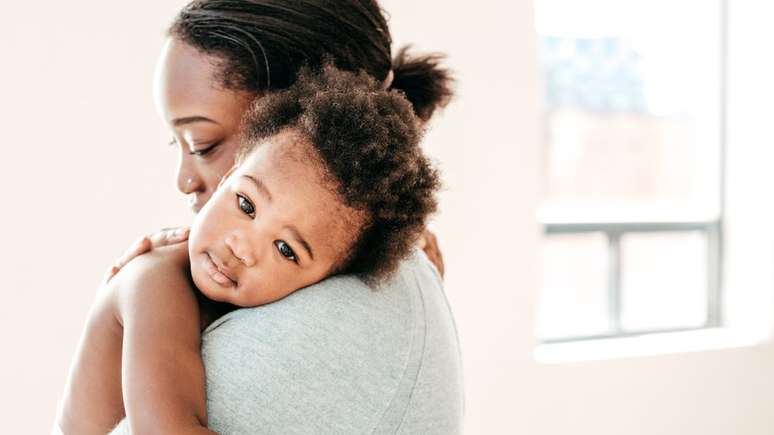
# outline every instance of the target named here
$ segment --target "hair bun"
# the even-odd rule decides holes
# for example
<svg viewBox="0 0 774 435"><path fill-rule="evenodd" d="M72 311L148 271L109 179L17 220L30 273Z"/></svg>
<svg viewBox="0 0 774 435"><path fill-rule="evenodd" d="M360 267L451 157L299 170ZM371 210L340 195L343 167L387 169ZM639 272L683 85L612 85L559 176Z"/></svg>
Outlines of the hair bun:
<svg viewBox="0 0 774 435"><path fill-rule="evenodd" d="M441 61L446 57L442 54L434 53L417 56L410 56L407 51L412 47L408 45L401 48L397 53L392 62L392 69L395 74L390 88L401 90L412 104L416 115L423 121L429 120L436 109L445 106L453 95L452 85L453 79L449 70L440 66Z"/></svg>

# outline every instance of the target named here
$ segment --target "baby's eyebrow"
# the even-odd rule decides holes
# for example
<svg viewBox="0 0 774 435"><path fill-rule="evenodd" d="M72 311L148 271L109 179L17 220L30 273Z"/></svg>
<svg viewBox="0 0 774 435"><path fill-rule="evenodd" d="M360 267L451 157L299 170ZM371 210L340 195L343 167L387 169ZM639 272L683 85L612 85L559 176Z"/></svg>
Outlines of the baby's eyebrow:
<svg viewBox="0 0 774 435"><path fill-rule="evenodd" d="M269 202L273 201L271 193L265 185L265 184L251 175L246 174L242 176L252 181L255 185L260 193L266 197Z"/></svg>
<svg viewBox="0 0 774 435"><path fill-rule="evenodd" d="M314 261L314 258L311 247L306 241L306 240L302 238L300 234L294 226L291 225L287 227L293 237L307 252L310 258Z"/></svg>

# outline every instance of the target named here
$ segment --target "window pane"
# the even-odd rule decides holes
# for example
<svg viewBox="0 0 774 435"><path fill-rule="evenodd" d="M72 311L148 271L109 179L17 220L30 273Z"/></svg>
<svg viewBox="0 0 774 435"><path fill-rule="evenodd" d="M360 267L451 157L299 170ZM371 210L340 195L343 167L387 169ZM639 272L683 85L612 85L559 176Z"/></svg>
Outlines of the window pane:
<svg viewBox="0 0 774 435"><path fill-rule="evenodd" d="M608 329L607 302L608 287L607 276L607 241L604 234L590 234L556 235L547 236L542 245L542 286L540 294L538 321L538 334L542 339L591 335L603 333Z"/></svg>
<svg viewBox="0 0 774 435"><path fill-rule="evenodd" d="M720 84L720 43L719 6L718 1L700 0L682 1L536 0L537 23L545 88L544 132L547 193L543 214L550 220L636 220L640 221L710 219L716 216L719 202Z"/></svg>
<svg viewBox="0 0 774 435"><path fill-rule="evenodd" d="M623 236L621 240L622 268L622 327L629 331L703 326L707 316L707 236L701 232L686 232L684 233L653 233L631 234Z"/></svg>

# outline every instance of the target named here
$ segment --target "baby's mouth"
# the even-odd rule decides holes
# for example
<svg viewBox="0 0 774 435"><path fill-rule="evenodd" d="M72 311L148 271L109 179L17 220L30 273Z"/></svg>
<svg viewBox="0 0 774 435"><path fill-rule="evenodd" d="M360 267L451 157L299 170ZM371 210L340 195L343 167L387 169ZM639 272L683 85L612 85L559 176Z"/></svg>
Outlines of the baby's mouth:
<svg viewBox="0 0 774 435"><path fill-rule="evenodd" d="M217 256L212 254L209 252L205 252L207 261L205 266L211 278L220 284L227 287L237 287L237 282L232 273L223 266L223 264Z"/></svg>

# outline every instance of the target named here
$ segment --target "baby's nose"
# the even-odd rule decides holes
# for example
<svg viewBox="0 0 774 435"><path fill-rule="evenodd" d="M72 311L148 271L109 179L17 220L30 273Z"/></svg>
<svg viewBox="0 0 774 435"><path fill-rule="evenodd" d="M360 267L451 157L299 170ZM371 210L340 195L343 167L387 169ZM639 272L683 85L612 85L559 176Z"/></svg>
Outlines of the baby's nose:
<svg viewBox="0 0 774 435"><path fill-rule="evenodd" d="M252 248L249 242L235 234L232 233L226 237L225 241L226 245L231 251L234 256L246 267L253 267L256 263L256 258Z"/></svg>

